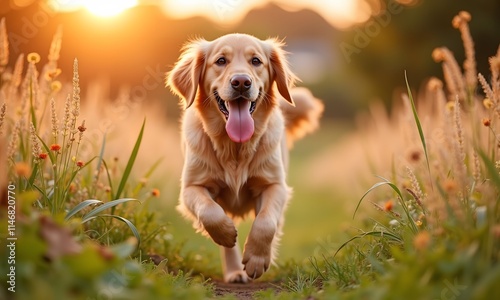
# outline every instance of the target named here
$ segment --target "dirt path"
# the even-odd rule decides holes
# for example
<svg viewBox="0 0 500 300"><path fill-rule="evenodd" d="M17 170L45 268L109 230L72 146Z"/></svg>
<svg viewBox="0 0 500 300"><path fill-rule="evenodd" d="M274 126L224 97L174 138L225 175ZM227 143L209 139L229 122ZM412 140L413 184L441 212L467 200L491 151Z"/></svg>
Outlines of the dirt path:
<svg viewBox="0 0 500 300"><path fill-rule="evenodd" d="M233 295L240 300L247 300L254 299L253 295L257 292L269 289L279 290L278 286L272 283L266 282L253 282L245 284L233 284L221 282L215 282L215 296Z"/></svg>

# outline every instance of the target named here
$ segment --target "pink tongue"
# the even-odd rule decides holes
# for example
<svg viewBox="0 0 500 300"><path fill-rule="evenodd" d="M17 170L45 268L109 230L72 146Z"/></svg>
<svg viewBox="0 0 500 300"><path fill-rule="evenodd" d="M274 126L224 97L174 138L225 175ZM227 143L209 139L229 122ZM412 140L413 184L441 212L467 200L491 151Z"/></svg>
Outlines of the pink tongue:
<svg viewBox="0 0 500 300"><path fill-rule="evenodd" d="M229 116L226 125L226 131L231 140L235 142L242 143L248 141L252 136L254 132L254 121L249 112L251 102L247 100L234 100L225 103L228 103Z"/></svg>

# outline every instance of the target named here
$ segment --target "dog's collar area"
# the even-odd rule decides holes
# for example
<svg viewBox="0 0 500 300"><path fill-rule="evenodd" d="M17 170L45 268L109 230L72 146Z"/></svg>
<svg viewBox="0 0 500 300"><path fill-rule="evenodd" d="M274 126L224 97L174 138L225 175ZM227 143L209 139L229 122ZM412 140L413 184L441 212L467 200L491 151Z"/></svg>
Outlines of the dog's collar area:
<svg viewBox="0 0 500 300"><path fill-rule="evenodd" d="M214 91L214 95L217 101L219 110L223 113L226 119L228 119L229 115L229 111L225 103L226 101L222 99L219 95L217 91ZM250 101L250 106L249 111L252 115L256 108L256 101Z"/></svg>

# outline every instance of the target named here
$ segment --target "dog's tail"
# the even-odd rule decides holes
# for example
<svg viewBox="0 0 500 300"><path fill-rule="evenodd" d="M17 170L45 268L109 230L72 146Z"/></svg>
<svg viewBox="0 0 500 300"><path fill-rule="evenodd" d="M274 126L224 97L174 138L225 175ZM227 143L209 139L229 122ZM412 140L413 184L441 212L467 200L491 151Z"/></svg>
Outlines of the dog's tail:
<svg viewBox="0 0 500 300"><path fill-rule="evenodd" d="M307 134L312 132L319 127L319 121L324 109L324 105L319 99L315 98L309 90L305 88L293 88L291 91L291 96L296 106L292 106L284 101L281 101L280 107L284 116L285 120L288 147L291 148L294 142L302 138Z"/></svg>

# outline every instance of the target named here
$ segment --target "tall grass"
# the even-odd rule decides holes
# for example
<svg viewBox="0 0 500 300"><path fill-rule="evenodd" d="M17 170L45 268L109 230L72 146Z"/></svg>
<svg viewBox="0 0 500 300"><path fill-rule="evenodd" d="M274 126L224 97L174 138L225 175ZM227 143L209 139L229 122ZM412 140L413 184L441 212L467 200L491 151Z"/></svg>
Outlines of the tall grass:
<svg viewBox="0 0 500 300"><path fill-rule="evenodd" d="M74 59L71 88L63 104L58 102L63 85L57 78L62 72L57 66L61 46L62 32L59 27L52 41L46 64L38 70L41 58L37 53L27 54L25 62L23 53L19 56L13 70L6 69L8 61L8 44L4 19L1 23L2 45L2 80L0 88L2 99L1 131L8 139L7 159L9 164L8 177L11 183L16 186L18 194L30 194L29 200L41 211L47 211L54 216L65 215L66 222L73 216L82 215L81 222L86 223L96 218L109 217L123 222L140 242L140 235L136 227L126 218L113 214L117 206L136 200L129 198L119 198L122 194L139 150L144 130L144 123L140 130L136 143L116 191L112 188L114 179L107 176L100 179L99 175L103 170L109 175L103 153L93 156L82 151L82 144L95 142L84 138L87 124L84 120L80 120L80 86L78 68L78 60ZM104 180L104 185L109 186L109 197L95 189ZM98 214L111 209L111 214ZM106 141L102 140L102 151ZM100 200L91 198L104 196ZM22 71L26 62L26 72ZM105 232L107 228L98 228Z"/></svg>
<svg viewBox="0 0 500 300"><path fill-rule="evenodd" d="M57 65L61 49L62 29L58 29L53 38L46 62L37 53L21 54L10 69L9 64L9 47L5 20L1 19L0 27L0 166L6 165L6 177L0 176L0 188L4 197L3 189L8 186L15 196L15 215L16 257L16 281L18 288L15 295L17 299L124 299L128 298L147 299L170 298L203 299L211 295L211 287L183 272L193 259L179 257L181 246L172 245L170 239L165 239L167 226L147 205L152 199L160 197L160 190L147 188L147 182L162 160L158 158L139 180L134 167L139 158L146 125L146 119L137 130L133 146L121 145L120 152L130 154L122 167L118 158L109 159L105 155L108 145L107 130L98 138L92 134L100 124L93 123L92 116L85 116L80 101L80 84L78 60L74 60L71 83L60 80L61 69ZM7 259L1 259L0 271L7 275L11 266ZM10 299L12 295L2 284L0 299ZM2 240L10 234L6 226L0 226ZM2 258L8 257L7 247L1 247L0 254ZM0 220L5 220L8 211L0 209ZM156 257L156 265L149 259L150 255Z"/></svg>
<svg viewBox="0 0 500 300"><path fill-rule="evenodd" d="M349 294L355 298L370 294L371 299L397 299L411 295L413 299L437 299L452 292L455 299L482 299L499 291L497 284L500 280L500 164L498 153L500 149L500 49L489 59L490 69L489 82L475 68L474 47L468 25L471 18L467 12L459 12L451 24L461 32L466 56L462 70L451 51L444 47L437 48L432 55L435 60L442 63L444 79L431 78L422 93L414 100L410 84L406 76L407 94L402 95L404 105L395 111L392 119L379 115L372 116L381 129L370 131L372 138L387 141L374 147L384 147L383 156L376 159L391 163L374 170L388 175L369 189L358 202L355 212L369 200L376 209L369 229L363 230L341 245L334 255L325 257L323 264L313 261L313 266L324 281L326 289L344 281L339 274L340 266L356 261L359 269L366 269L353 279L361 288ZM379 284L369 284L373 279ZM369 149L375 152L382 149Z"/></svg>

